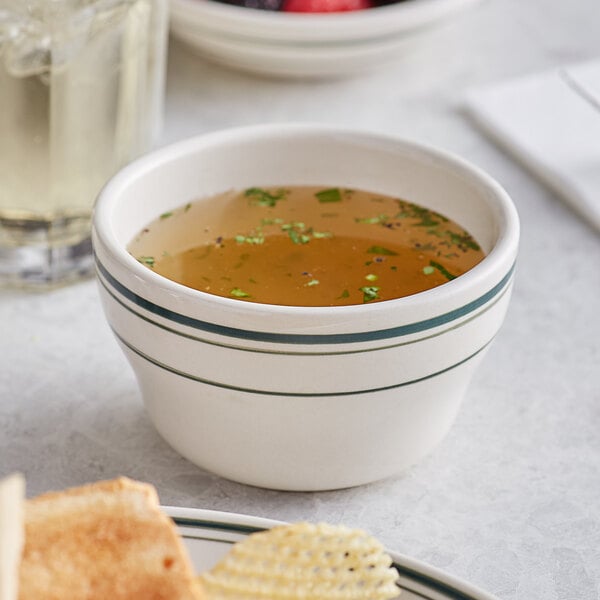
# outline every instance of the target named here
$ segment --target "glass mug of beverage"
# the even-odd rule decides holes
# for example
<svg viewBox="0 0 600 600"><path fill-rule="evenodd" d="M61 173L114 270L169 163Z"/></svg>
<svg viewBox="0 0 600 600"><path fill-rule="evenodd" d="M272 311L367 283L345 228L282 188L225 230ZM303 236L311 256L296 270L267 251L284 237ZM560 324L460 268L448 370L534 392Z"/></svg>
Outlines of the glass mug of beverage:
<svg viewBox="0 0 600 600"><path fill-rule="evenodd" d="M90 238L90 218L95 197L109 177L125 164L149 148L158 134L161 123L166 53L167 0L0 0L0 284L42 289L59 286L89 275L93 269Z"/></svg>

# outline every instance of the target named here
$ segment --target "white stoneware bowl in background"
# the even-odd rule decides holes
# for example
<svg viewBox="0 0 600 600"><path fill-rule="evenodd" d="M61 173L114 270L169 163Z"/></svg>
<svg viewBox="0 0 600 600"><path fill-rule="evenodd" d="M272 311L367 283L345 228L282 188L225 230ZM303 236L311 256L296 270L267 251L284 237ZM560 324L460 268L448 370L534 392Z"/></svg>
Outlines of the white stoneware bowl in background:
<svg viewBox="0 0 600 600"><path fill-rule="evenodd" d="M432 451L452 425L472 375L502 323L510 298L519 233L518 217L510 198L493 179L460 159L443 152L398 139L328 127L296 124L260 126L216 132L166 147L128 166L109 182L98 199L94 217L93 238L102 300L107 319L137 376L145 405L159 433L181 454L202 467L238 482L286 490L323 490L358 485L397 474ZM160 276L138 262L127 251L128 244L143 227L158 216L195 199L231 189L302 184L351 187L401 197L443 213L471 231L488 256L469 272L432 290L401 299L344 307L287 307L244 302L189 289Z"/></svg>
<svg viewBox="0 0 600 600"><path fill-rule="evenodd" d="M215 61L238 69L271 76L314 78L352 75L372 68L399 55L413 43L419 31L443 21L476 4L480 0L407 0L365 10L333 13L300 13L278 12L247 8L210 0L170 0L171 16L171 31L198 52Z"/></svg>

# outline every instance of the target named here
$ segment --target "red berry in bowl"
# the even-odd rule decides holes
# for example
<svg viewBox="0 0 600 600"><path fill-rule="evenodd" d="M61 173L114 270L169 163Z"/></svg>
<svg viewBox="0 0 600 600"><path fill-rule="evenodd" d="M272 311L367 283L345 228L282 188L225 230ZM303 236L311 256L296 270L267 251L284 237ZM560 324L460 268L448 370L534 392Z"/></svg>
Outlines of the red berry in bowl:
<svg viewBox="0 0 600 600"><path fill-rule="evenodd" d="M282 10L286 12L321 13L353 11L370 8L372 5L370 0L283 0Z"/></svg>

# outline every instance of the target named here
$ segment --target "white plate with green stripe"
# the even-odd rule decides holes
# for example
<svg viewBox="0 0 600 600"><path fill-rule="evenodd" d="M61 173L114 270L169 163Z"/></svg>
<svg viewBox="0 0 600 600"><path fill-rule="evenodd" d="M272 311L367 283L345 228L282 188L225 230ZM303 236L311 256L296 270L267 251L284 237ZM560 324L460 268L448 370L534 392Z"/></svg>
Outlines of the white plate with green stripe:
<svg viewBox="0 0 600 600"><path fill-rule="evenodd" d="M254 532L265 530L280 523L272 520L237 514L197 509L166 507L165 511L173 518L186 544L196 571L200 573L209 569L230 550L231 546ZM421 562L394 552L388 551L399 574L399 593L402 600L498 600L495 596L476 588L470 584Z"/></svg>

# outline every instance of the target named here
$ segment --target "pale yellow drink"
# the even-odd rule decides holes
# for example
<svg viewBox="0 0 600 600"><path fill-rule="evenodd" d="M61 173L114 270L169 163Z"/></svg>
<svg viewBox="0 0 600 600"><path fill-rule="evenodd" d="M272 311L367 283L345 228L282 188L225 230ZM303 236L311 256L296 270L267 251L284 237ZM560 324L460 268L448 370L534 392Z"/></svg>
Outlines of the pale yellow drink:
<svg viewBox="0 0 600 600"><path fill-rule="evenodd" d="M164 0L42 0L26 3L19 0L0 0L0 283L43 286L60 284L90 273L92 264L89 237L89 222L95 197L108 178L127 162L149 148L160 122L165 52L166 10Z"/></svg>

